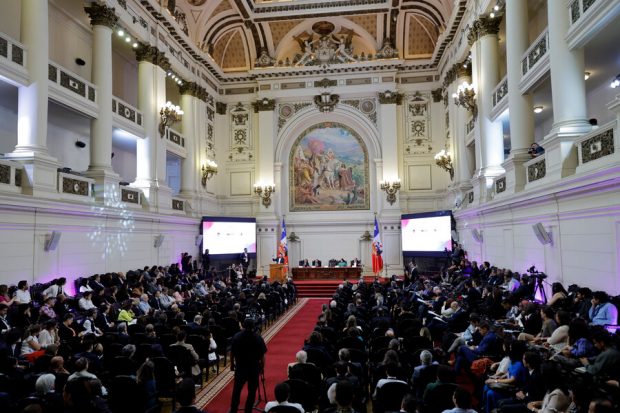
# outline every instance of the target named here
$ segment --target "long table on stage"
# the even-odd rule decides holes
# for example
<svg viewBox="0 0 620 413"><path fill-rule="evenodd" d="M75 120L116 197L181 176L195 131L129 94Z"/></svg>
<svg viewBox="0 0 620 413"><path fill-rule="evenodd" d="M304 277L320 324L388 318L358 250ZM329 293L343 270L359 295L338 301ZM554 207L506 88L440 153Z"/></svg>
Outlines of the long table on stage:
<svg viewBox="0 0 620 413"><path fill-rule="evenodd" d="M333 280L354 279L358 279L361 275L362 271L362 267L295 267L291 269L294 281L301 280Z"/></svg>

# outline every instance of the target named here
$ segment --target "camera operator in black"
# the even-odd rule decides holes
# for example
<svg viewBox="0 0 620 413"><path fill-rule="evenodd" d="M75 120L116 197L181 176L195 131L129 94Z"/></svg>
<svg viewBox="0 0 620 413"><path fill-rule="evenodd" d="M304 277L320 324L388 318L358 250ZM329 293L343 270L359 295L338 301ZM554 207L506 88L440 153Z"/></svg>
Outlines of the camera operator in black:
<svg viewBox="0 0 620 413"><path fill-rule="evenodd" d="M233 336L231 344L231 370L235 371L230 413L236 413L240 400L241 392L246 382L248 383L248 393L245 405L245 413L251 413L253 408L255 398L259 383L259 376L264 367L264 359L267 349L264 341L260 335L256 333L254 329L255 325L254 320L250 318L246 318L243 323L242 330Z"/></svg>

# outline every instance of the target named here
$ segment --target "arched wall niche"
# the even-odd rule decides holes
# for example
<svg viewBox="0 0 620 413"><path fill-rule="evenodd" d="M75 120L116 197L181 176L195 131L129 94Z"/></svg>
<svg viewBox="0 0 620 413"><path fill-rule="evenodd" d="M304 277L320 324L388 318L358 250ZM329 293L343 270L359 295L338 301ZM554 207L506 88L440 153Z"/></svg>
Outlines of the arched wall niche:
<svg viewBox="0 0 620 413"><path fill-rule="evenodd" d="M281 175L275 185L281 189L279 199L279 209L281 213L290 216L303 216L305 220L327 219L346 220L351 223L358 222L366 222L377 210L377 165L376 160L381 159L382 155L381 144L377 128L368 118L354 108L347 105L337 105L333 112L325 113L319 112L316 107L312 105L300 111L287 121L278 134L275 152L275 162L281 164ZM331 122L342 125L355 132L366 149L368 158L368 177L370 204L370 209L353 211L309 211L299 212L290 210L290 195L289 191L290 169L290 155L293 147L302 133L315 126L327 122Z"/></svg>

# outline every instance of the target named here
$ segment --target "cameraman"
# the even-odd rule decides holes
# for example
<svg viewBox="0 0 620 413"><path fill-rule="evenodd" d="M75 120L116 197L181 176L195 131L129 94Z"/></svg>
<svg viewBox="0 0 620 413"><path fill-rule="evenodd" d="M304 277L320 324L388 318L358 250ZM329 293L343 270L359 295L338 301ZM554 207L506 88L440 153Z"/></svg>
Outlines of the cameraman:
<svg viewBox="0 0 620 413"><path fill-rule="evenodd" d="M264 365L264 357L267 350L265 343L262 337L254 331L255 327L254 319L246 318L243 323L242 330L233 336L231 344L231 369L235 372L233 389L231 401L231 413L236 413L240 400L241 392L246 382L248 383L248 394L245 405L245 413L251 413L254 405L255 398L259 383L259 374L263 371Z"/></svg>
<svg viewBox="0 0 620 413"><path fill-rule="evenodd" d="M545 149L541 146L534 142L535 143L532 143L528 151L528 155L529 153L531 157L534 158L544 153L545 151Z"/></svg>

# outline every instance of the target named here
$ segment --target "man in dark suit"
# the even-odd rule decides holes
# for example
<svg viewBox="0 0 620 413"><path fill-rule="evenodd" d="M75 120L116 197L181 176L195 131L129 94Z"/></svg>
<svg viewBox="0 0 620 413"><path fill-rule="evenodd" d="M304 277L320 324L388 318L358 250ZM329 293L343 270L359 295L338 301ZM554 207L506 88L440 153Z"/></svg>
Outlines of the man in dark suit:
<svg viewBox="0 0 620 413"><path fill-rule="evenodd" d="M276 264L282 264L284 263L284 259L279 253L276 259L275 257L273 260Z"/></svg>
<svg viewBox="0 0 620 413"><path fill-rule="evenodd" d="M237 412L240 401L241 392L246 383L248 384L248 393L244 409L245 413L251 413L254 406L254 402L259 382L259 376L264 366L264 359L267 348L261 336L254 331L254 322L251 318L246 318L243 323L243 330L233 336L231 344L231 368L235 373L230 412L234 413Z"/></svg>
<svg viewBox="0 0 620 413"><path fill-rule="evenodd" d="M240 255L239 259L243 268L243 273L247 275L247 269L249 265L250 259L249 254L246 247Z"/></svg>
<svg viewBox="0 0 620 413"><path fill-rule="evenodd" d="M9 324L7 319L8 307L6 304L0 304L0 337L7 333L11 328Z"/></svg>
<svg viewBox="0 0 620 413"><path fill-rule="evenodd" d="M358 258L354 258L356 259L351 260L350 266L353 267L359 267L361 266L361 262Z"/></svg>
<svg viewBox="0 0 620 413"><path fill-rule="evenodd" d="M209 249L205 249L205 250L201 257L202 263L203 275L206 277L208 270L209 272L210 264L210 260Z"/></svg>
<svg viewBox="0 0 620 413"><path fill-rule="evenodd" d="M321 267L322 265L322 264L321 260L317 259L314 259L312 262L312 266L315 267Z"/></svg>

